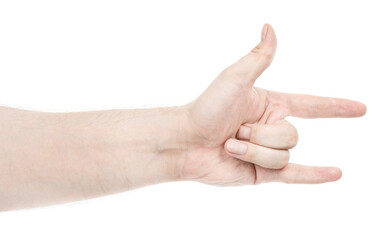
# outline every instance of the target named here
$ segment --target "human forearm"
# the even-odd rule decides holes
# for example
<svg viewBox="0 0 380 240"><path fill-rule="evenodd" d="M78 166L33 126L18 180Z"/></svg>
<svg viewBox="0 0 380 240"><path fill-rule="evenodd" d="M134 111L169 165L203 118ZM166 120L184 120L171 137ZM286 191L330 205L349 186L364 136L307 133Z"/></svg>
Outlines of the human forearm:
<svg viewBox="0 0 380 240"><path fill-rule="evenodd" d="M175 180L192 180L219 186L251 185L269 182L300 183L321 183L339 180L342 174L341 170L335 167L313 167L289 163L289 150L297 144L298 134L295 128L284 119L289 116L306 118L345 117L357 117L365 115L366 109L364 104L351 100L272 92L254 86L255 81L270 64L275 53L277 40L273 28L266 24L262 32L262 41L250 52L222 72L203 93L200 97L182 107L133 110L117 110L75 113L42 113L0 108L0 209L10 209L35 206L83 199L140 187L146 185Z"/></svg>
<svg viewBox="0 0 380 240"><path fill-rule="evenodd" d="M178 162L183 156L185 144L184 130L185 120L182 107L172 108L142 109L134 110L115 110L73 113L43 113L4 108L0 108L0 145L2 146L0 154L0 208L5 210L23 207L29 207L78 200L131 189L147 185L178 179Z"/></svg>

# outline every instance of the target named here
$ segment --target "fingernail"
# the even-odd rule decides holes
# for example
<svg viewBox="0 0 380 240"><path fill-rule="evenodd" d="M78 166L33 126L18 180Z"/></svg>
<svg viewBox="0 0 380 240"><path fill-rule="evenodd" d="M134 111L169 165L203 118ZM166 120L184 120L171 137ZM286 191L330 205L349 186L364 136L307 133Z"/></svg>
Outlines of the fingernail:
<svg viewBox="0 0 380 240"><path fill-rule="evenodd" d="M268 28L268 24L265 24L263 27L261 37L262 42L264 40L265 40L267 34Z"/></svg>
<svg viewBox="0 0 380 240"><path fill-rule="evenodd" d="M230 153L239 154L237 155L242 155L246 153L247 151L247 144L239 142L234 140L231 140L227 142L227 149Z"/></svg>
<svg viewBox="0 0 380 240"><path fill-rule="evenodd" d="M237 134L237 138L240 139L246 140L250 140L251 130L251 128L243 125L244 126L240 126L240 127Z"/></svg>

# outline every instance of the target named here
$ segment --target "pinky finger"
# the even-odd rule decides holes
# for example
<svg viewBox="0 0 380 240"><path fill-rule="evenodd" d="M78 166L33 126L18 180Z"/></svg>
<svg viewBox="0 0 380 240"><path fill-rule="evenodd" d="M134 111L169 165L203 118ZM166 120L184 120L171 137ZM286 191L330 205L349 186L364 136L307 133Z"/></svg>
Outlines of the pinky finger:
<svg viewBox="0 0 380 240"><path fill-rule="evenodd" d="M265 168L255 165L256 169L256 179L255 184L270 182L280 182L292 184L317 184L335 181L339 180L342 176L342 172L339 168L335 167L325 167L307 166L291 163L290 162L287 166L281 169L269 169Z"/></svg>

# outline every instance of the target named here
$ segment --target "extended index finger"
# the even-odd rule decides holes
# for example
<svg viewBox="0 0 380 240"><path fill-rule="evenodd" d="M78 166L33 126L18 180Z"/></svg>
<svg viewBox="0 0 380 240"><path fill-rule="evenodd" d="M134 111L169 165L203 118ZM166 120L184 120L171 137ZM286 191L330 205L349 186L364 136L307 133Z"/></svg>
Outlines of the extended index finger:
<svg viewBox="0 0 380 240"><path fill-rule="evenodd" d="M276 101L280 101L284 104L287 111L287 115L292 116L304 118L323 118L346 117L344 118L353 117L358 117L363 116L366 112L366 107L363 103L346 99L315 96L301 94L297 94L279 93L272 92L268 95L272 95Z"/></svg>

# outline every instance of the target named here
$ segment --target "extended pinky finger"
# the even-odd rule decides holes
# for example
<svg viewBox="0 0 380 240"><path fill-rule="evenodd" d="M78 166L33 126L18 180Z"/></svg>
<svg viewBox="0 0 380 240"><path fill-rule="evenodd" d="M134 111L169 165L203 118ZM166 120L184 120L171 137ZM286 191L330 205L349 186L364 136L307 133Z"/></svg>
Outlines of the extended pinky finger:
<svg viewBox="0 0 380 240"><path fill-rule="evenodd" d="M256 165L256 179L255 184L270 182L280 182L294 184L316 184L335 181L340 180L342 173L340 169L336 167L326 167L308 166L290 163L282 169L270 169L261 167Z"/></svg>

